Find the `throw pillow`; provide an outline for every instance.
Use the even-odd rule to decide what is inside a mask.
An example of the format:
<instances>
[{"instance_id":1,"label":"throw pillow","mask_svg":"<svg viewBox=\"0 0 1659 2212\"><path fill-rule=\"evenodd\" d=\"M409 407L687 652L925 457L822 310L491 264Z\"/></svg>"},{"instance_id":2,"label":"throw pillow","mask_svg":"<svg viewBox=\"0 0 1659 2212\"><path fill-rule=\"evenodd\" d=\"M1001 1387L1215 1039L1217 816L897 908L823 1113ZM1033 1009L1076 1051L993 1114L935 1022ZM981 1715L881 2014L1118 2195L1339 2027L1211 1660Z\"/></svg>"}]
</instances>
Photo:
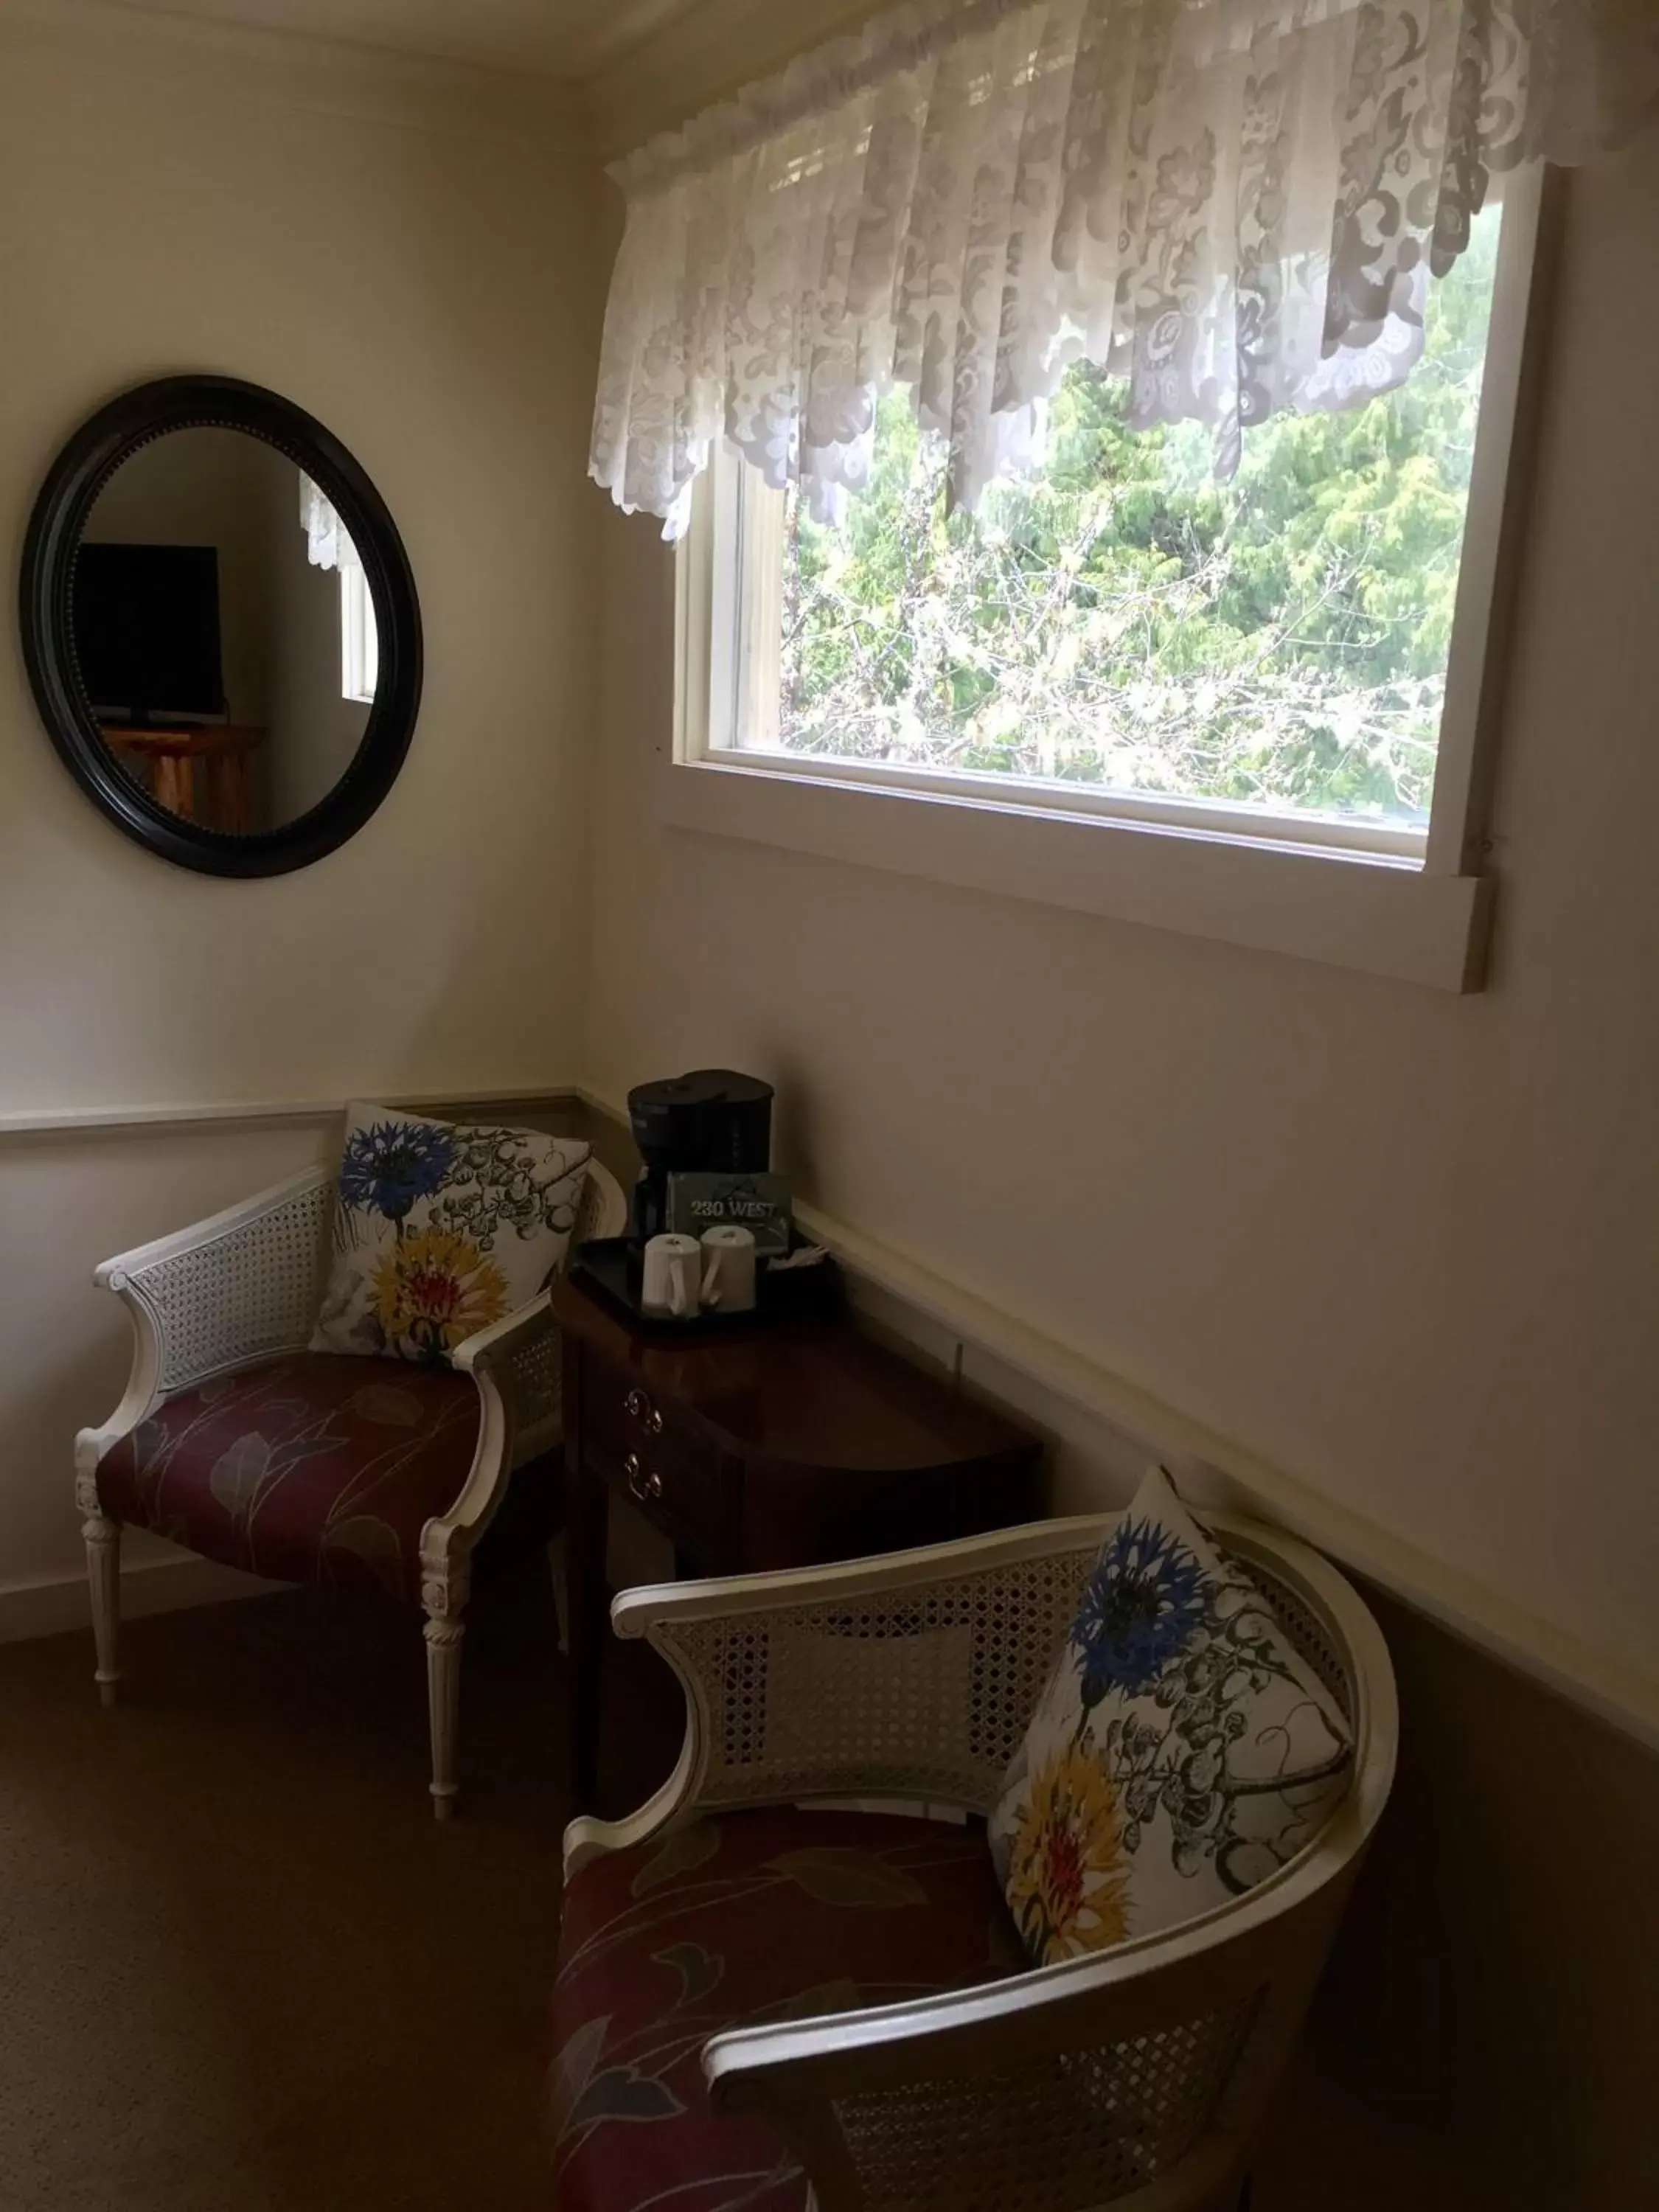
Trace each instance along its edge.
<instances>
[{"instance_id":1,"label":"throw pillow","mask_svg":"<svg viewBox=\"0 0 1659 2212\"><path fill-rule=\"evenodd\" d=\"M1314 1835L1346 1790L1352 1737L1339 1706L1294 1650L1256 1586L1186 1511L1163 1468L1152 1468L1103 1548L990 1826L990 1843L1013 1917L1034 1960L1048 1964L1182 1923L1246 1891L1289 1859Z\"/></svg>"},{"instance_id":2,"label":"throw pillow","mask_svg":"<svg viewBox=\"0 0 1659 2212\"><path fill-rule=\"evenodd\" d=\"M368 1104L349 1105L337 1196L331 1269L311 1349L441 1365L465 1338L534 1297L562 1265L579 1212L591 1147L585 1142L528 1130L448 1124Z\"/></svg>"}]
</instances>

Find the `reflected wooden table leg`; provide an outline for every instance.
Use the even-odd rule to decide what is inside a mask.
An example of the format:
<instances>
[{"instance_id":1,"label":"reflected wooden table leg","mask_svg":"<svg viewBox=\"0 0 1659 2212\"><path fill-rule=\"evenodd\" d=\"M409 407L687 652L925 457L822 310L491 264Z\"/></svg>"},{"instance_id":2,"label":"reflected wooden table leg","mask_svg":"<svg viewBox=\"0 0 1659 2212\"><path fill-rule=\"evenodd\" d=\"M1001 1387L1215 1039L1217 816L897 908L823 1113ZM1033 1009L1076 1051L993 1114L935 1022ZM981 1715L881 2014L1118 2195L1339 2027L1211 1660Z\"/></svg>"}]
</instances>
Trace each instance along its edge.
<instances>
[{"instance_id":1,"label":"reflected wooden table leg","mask_svg":"<svg viewBox=\"0 0 1659 2212\"><path fill-rule=\"evenodd\" d=\"M193 764L188 757L176 753L160 753L155 761L155 795L159 803L183 819L196 819Z\"/></svg>"}]
</instances>

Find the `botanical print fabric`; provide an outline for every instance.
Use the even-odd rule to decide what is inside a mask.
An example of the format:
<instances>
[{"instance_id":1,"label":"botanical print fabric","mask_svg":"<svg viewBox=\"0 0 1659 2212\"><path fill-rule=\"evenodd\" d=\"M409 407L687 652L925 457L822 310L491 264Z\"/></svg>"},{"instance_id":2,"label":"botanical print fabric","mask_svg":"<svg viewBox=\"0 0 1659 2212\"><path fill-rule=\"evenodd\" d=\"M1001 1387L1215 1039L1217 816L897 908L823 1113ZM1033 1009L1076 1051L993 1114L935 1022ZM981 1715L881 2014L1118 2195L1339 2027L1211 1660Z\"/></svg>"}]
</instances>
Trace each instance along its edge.
<instances>
[{"instance_id":1,"label":"botanical print fabric","mask_svg":"<svg viewBox=\"0 0 1659 2212\"><path fill-rule=\"evenodd\" d=\"M312 1349L351 1354L377 1354L427 1364L444 1364L465 1339L533 1298L562 1266L580 1208L590 1149L586 1143L528 1130L447 1124L367 1104L349 1107L334 1225L332 1262Z\"/></svg>"},{"instance_id":2,"label":"botanical print fabric","mask_svg":"<svg viewBox=\"0 0 1659 2212\"><path fill-rule=\"evenodd\" d=\"M951 495L970 508L988 480L1031 451L1045 395L1079 355L1124 379L1135 426L1193 418L1214 425L1218 471L1232 471L1245 427L1273 412L1352 406L1405 380L1421 352L1423 287L1468 245L1470 219L1504 173L1537 157L1571 163L1629 137L1659 100L1659 7L1643 0L915 0L815 51L617 164L628 216L607 307L589 466L618 505L664 517L671 539L686 526L690 485L721 434L775 486L799 479L820 520L868 475L876 398L892 384L910 388L922 426L948 438Z\"/></svg>"},{"instance_id":3,"label":"botanical print fabric","mask_svg":"<svg viewBox=\"0 0 1659 2212\"><path fill-rule=\"evenodd\" d=\"M639 1847L601 1856L578 1873L565 1894L554 2007L555 2202L562 2212L809 2212L809 2187L797 2159L764 2123L749 2116L718 2117L709 2107L700 2056L709 2038L732 2027L895 2002L1006 1977L1025 1966L981 1835L963 1827L899 1816L793 1810L739 1813L697 1821Z\"/></svg>"},{"instance_id":4,"label":"botanical print fabric","mask_svg":"<svg viewBox=\"0 0 1659 2212\"><path fill-rule=\"evenodd\" d=\"M454 1505L467 1480L478 1437L479 1396L470 1378L441 1367L391 1373L378 1366L306 1352L208 1382L168 1398L106 1454L97 1472L101 1505L118 1522L149 1529L203 1556L273 1580L334 1586L372 1586L410 1603L419 1600L421 1534L426 1521Z\"/></svg>"},{"instance_id":5,"label":"botanical print fabric","mask_svg":"<svg viewBox=\"0 0 1659 2212\"><path fill-rule=\"evenodd\" d=\"M1152 1468L1100 1553L1045 1692L990 1823L990 1841L1013 1918L1034 1960L1049 1963L1182 1923L1247 1890L1293 1856L1318 1830L1348 1785L1352 1737L1339 1707L1291 1646L1259 1590L1186 1512L1163 1469Z\"/></svg>"}]
</instances>

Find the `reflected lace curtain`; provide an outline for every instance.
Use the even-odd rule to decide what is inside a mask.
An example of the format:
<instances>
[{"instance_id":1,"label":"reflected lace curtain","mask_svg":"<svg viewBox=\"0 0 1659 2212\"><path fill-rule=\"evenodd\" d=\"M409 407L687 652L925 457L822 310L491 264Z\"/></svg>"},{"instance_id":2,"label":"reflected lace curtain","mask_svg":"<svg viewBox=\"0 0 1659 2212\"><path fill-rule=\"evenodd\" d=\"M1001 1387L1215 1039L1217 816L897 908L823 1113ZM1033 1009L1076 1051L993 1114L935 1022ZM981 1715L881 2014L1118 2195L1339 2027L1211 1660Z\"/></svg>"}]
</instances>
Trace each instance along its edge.
<instances>
[{"instance_id":1,"label":"reflected lace curtain","mask_svg":"<svg viewBox=\"0 0 1659 2212\"><path fill-rule=\"evenodd\" d=\"M1136 427L1193 418L1214 426L1217 472L1231 474L1246 427L1278 411L1354 406L1405 380L1420 354L1425 285L1455 260L1495 179L1528 159L1577 161L1627 139L1659 101L1659 0L917 0L827 46L616 165L628 217L608 302L589 468L622 507L663 516L670 539L686 526L691 483L721 434L775 486L797 478L821 520L868 474L877 397L895 382L911 389L922 426L948 439L951 495L970 508L988 480L1034 454L1044 399L1070 362L1083 356L1125 380Z\"/></svg>"},{"instance_id":2,"label":"reflected lace curtain","mask_svg":"<svg viewBox=\"0 0 1659 2212\"><path fill-rule=\"evenodd\" d=\"M353 539L340 516L318 485L302 471L300 475L300 520L307 537L309 563L313 566L343 572L360 570L362 564Z\"/></svg>"}]
</instances>

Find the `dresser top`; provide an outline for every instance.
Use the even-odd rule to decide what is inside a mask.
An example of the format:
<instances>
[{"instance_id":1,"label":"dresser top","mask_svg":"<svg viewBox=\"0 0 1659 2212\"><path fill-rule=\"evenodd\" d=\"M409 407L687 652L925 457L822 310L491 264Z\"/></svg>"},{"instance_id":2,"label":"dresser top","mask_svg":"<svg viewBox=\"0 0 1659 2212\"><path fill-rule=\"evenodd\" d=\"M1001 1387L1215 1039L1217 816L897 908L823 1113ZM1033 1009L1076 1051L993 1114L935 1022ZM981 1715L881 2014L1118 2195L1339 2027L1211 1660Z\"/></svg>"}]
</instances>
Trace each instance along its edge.
<instances>
[{"instance_id":1,"label":"dresser top","mask_svg":"<svg viewBox=\"0 0 1659 2212\"><path fill-rule=\"evenodd\" d=\"M715 1334L674 1339L671 1325L631 1324L574 1282L561 1278L551 1288L552 1310L560 1327L658 1403L673 1403L732 1451L826 1468L907 1469L1037 1454L1040 1440L951 1384L860 1333L844 1317L736 1326Z\"/></svg>"}]
</instances>

